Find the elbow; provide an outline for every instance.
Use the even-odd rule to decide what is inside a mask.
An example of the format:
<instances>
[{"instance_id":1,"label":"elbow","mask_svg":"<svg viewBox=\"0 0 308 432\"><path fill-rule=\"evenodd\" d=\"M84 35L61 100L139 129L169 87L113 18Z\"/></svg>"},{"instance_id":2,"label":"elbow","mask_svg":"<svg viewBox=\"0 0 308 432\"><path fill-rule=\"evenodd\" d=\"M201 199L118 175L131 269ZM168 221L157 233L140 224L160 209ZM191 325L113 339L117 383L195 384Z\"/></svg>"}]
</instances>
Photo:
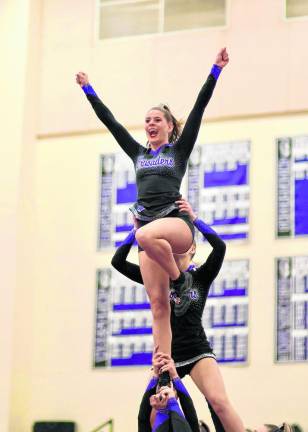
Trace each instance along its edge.
<instances>
[{"instance_id":1,"label":"elbow","mask_svg":"<svg viewBox=\"0 0 308 432\"><path fill-rule=\"evenodd\" d=\"M220 249L223 256L225 255L226 251L226 243L222 240L221 239Z\"/></svg>"},{"instance_id":2,"label":"elbow","mask_svg":"<svg viewBox=\"0 0 308 432\"><path fill-rule=\"evenodd\" d=\"M120 265L119 261L116 256L113 256L112 261L111 259L111 263L112 267L113 267L117 270L119 270Z\"/></svg>"}]
</instances>

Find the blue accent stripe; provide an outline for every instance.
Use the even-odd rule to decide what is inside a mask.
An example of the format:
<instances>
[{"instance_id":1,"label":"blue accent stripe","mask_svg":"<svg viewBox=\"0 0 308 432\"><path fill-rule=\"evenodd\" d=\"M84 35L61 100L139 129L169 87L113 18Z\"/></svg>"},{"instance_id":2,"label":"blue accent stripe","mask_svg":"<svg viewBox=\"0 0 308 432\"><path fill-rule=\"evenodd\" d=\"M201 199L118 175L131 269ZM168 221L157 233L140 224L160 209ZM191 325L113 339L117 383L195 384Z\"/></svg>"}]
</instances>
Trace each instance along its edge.
<instances>
[{"instance_id":1,"label":"blue accent stripe","mask_svg":"<svg viewBox=\"0 0 308 432\"><path fill-rule=\"evenodd\" d=\"M180 378L175 378L177 379L173 379L173 383L176 390L178 390L184 394L188 395L189 397L189 394L185 386L184 385L184 384Z\"/></svg>"},{"instance_id":2,"label":"blue accent stripe","mask_svg":"<svg viewBox=\"0 0 308 432\"><path fill-rule=\"evenodd\" d=\"M124 225L120 225L116 226L116 227L115 231L118 232L127 232L132 230L134 226L131 224L128 224Z\"/></svg>"},{"instance_id":3,"label":"blue accent stripe","mask_svg":"<svg viewBox=\"0 0 308 432\"><path fill-rule=\"evenodd\" d=\"M176 399L174 398L170 398L167 403L167 408L169 408L169 410L175 412L181 417L185 418L183 413L179 406L179 405Z\"/></svg>"},{"instance_id":4,"label":"blue accent stripe","mask_svg":"<svg viewBox=\"0 0 308 432\"><path fill-rule=\"evenodd\" d=\"M240 239L246 239L248 237L248 233L236 233L232 234L220 234L221 239L225 240Z\"/></svg>"},{"instance_id":5,"label":"blue accent stripe","mask_svg":"<svg viewBox=\"0 0 308 432\"><path fill-rule=\"evenodd\" d=\"M130 358L112 358L111 361L111 366L126 366L147 365L151 365L152 363L152 352L148 353L137 353L133 354Z\"/></svg>"},{"instance_id":6,"label":"blue accent stripe","mask_svg":"<svg viewBox=\"0 0 308 432\"><path fill-rule=\"evenodd\" d=\"M210 234L217 235L217 233L208 225L203 221L202 220L197 218L198 219L195 219L193 223L199 231L203 234Z\"/></svg>"},{"instance_id":7,"label":"blue accent stripe","mask_svg":"<svg viewBox=\"0 0 308 432\"><path fill-rule=\"evenodd\" d=\"M248 218L246 217L235 217L231 218L215 219L214 220L212 225L226 225L230 224L232 225L239 224L243 224L247 223Z\"/></svg>"},{"instance_id":8,"label":"blue accent stripe","mask_svg":"<svg viewBox=\"0 0 308 432\"><path fill-rule=\"evenodd\" d=\"M308 179L303 179L301 180L296 180L295 183L295 235L304 235L308 234Z\"/></svg>"},{"instance_id":9,"label":"blue accent stripe","mask_svg":"<svg viewBox=\"0 0 308 432\"><path fill-rule=\"evenodd\" d=\"M142 327L138 328L124 328L119 332L111 334L114 336L125 335L145 335L152 334L152 328L150 327Z\"/></svg>"},{"instance_id":10,"label":"blue accent stripe","mask_svg":"<svg viewBox=\"0 0 308 432\"><path fill-rule=\"evenodd\" d=\"M126 187L124 188L117 188L117 194L116 203L119 204L131 203L136 201L137 193L137 188L136 183L128 183Z\"/></svg>"},{"instance_id":11,"label":"blue accent stripe","mask_svg":"<svg viewBox=\"0 0 308 432\"><path fill-rule=\"evenodd\" d=\"M308 156L305 156L301 158L295 158L295 163L297 163L308 162Z\"/></svg>"},{"instance_id":12,"label":"blue accent stripe","mask_svg":"<svg viewBox=\"0 0 308 432\"><path fill-rule=\"evenodd\" d=\"M137 303L135 304L114 304L113 306L113 310L116 311L123 311L140 310L149 310L150 308L150 304L148 303Z\"/></svg>"},{"instance_id":13,"label":"blue accent stripe","mask_svg":"<svg viewBox=\"0 0 308 432\"><path fill-rule=\"evenodd\" d=\"M220 363L242 362L246 362L247 360L247 358L243 357L239 358L231 358L229 359L217 358L217 361Z\"/></svg>"},{"instance_id":14,"label":"blue accent stripe","mask_svg":"<svg viewBox=\"0 0 308 432\"><path fill-rule=\"evenodd\" d=\"M151 389L156 386L158 382L158 378L156 377L152 377L147 386L146 391L150 390Z\"/></svg>"},{"instance_id":15,"label":"blue accent stripe","mask_svg":"<svg viewBox=\"0 0 308 432\"><path fill-rule=\"evenodd\" d=\"M236 323L223 323L215 324L213 323L211 327L214 328L218 328L235 327L241 327L246 326L246 323L238 323L234 322Z\"/></svg>"},{"instance_id":16,"label":"blue accent stripe","mask_svg":"<svg viewBox=\"0 0 308 432\"><path fill-rule=\"evenodd\" d=\"M223 294L216 294L211 291L210 292L208 297L215 298L223 297L246 296L246 288L234 288L232 289L225 289Z\"/></svg>"},{"instance_id":17,"label":"blue accent stripe","mask_svg":"<svg viewBox=\"0 0 308 432\"><path fill-rule=\"evenodd\" d=\"M246 164L237 164L237 168L234 170L219 171L207 172L204 173L204 187L217 187L224 186L243 185L248 183L247 166Z\"/></svg>"},{"instance_id":18,"label":"blue accent stripe","mask_svg":"<svg viewBox=\"0 0 308 432\"><path fill-rule=\"evenodd\" d=\"M167 144L164 144L155 150L154 150L150 148L148 153L154 156L156 156L167 147L172 147L173 145L169 143L165 143Z\"/></svg>"},{"instance_id":19,"label":"blue accent stripe","mask_svg":"<svg viewBox=\"0 0 308 432\"><path fill-rule=\"evenodd\" d=\"M212 66L211 73L214 77L216 80L217 81L222 70L222 68L215 64Z\"/></svg>"},{"instance_id":20,"label":"blue accent stripe","mask_svg":"<svg viewBox=\"0 0 308 432\"><path fill-rule=\"evenodd\" d=\"M97 96L96 92L95 91L91 85L89 84L82 86L82 89L86 95L90 95Z\"/></svg>"},{"instance_id":21,"label":"blue accent stripe","mask_svg":"<svg viewBox=\"0 0 308 432\"><path fill-rule=\"evenodd\" d=\"M160 430L161 428L161 426L166 425L168 421L169 417L169 413L168 409L164 410L158 410L156 414L154 423L153 427L152 432L157 432L159 428Z\"/></svg>"},{"instance_id":22,"label":"blue accent stripe","mask_svg":"<svg viewBox=\"0 0 308 432\"><path fill-rule=\"evenodd\" d=\"M114 244L115 247L118 247L124 244L132 244L130 243L125 242L125 240L123 241L116 241ZM136 240L133 242L134 247L135 246L138 244Z\"/></svg>"}]
</instances>

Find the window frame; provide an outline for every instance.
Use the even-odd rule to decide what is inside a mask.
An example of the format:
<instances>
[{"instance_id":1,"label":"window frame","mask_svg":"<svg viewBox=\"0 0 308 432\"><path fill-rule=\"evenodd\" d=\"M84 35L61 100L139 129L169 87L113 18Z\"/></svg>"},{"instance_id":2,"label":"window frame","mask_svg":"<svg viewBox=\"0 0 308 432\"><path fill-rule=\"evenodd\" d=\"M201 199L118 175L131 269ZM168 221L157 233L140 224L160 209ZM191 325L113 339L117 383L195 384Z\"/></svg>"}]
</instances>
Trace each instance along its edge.
<instances>
[{"instance_id":1,"label":"window frame","mask_svg":"<svg viewBox=\"0 0 308 432\"><path fill-rule=\"evenodd\" d=\"M160 21L159 26L160 31L154 33L150 33L134 35L128 35L115 37L105 38L100 38L100 20L101 4L101 0L95 0L94 27L94 43L97 44L115 43L119 43L123 42L127 40L133 40L137 38L141 38L146 39L155 37L159 37L177 35L180 33L194 32L220 30L226 30L229 26L230 8L230 4L231 0L225 0L225 24L215 26L199 27L188 29L184 29L169 31L163 31L164 23L164 10L165 0L157 0L163 4L160 8L159 17ZM128 3L142 2L142 0L121 0L117 3L130 4ZM109 0L105 1L109 4Z\"/></svg>"},{"instance_id":2,"label":"window frame","mask_svg":"<svg viewBox=\"0 0 308 432\"><path fill-rule=\"evenodd\" d=\"M289 0L282 0L283 4L282 11L283 9L283 18L285 22L295 22L308 21L308 13L307 11L307 15L301 16L288 17L287 14L287 1Z\"/></svg>"}]
</instances>

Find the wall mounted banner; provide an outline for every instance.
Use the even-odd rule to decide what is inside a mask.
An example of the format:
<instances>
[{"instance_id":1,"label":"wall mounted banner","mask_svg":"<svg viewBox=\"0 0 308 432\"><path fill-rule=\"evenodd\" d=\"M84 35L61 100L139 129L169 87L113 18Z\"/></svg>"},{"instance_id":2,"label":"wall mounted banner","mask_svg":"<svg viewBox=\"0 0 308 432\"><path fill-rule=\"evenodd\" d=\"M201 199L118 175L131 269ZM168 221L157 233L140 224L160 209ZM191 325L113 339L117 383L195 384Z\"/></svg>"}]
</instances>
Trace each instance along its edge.
<instances>
[{"instance_id":1,"label":"wall mounted banner","mask_svg":"<svg viewBox=\"0 0 308 432\"><path fill-rule=\"evenodd\" d=\"M218 234L225 240L247 239L249 234L249 227L248 223L249 213L249 179L250 145L250 141L241 141L239 142L230 142L215 144L207 144L194 149L189 162L188 171L188 189L187 198L201 219L213 227Z\"/></svg>"},{"instance_id":2,"label":"wall mounted banner","mask_svg":"<svg viewBox=\"0 0 308 432\"><path fill-rule=\"evenodd\" d=\"M132 215L129 208L136 200L137 192L135 178L135 173L133 164L126 154L118 153L116 154L108 154L101 157L101 179L99 233L99 238L98 245L99 249L108 248L120 245L129 232L133 228L132 221Z\"/></svg>"},{"instance_id":3,"label":"wall mounted banner","mask_svg":"<svg viewBox=\"0 0 308 432\"><path fill-rule=\"evenodd\" d=\"M277 220L276 233L277 237L292 237L308 235L308 141L308 136L299 136L291 138L287 137L276 139L277 165Z\"/></svg>"},{"instance_id":4,"label":"wall mounted banner","mask_svg":"<svg viewBox=\"0 0 308 432\"><path fill-rule=\"evenodd\" d=\"M94 353L94 367L100 367L137 366L150 365L152 360L153 341L152 334L152 318L149 302L144 287L128 279L112 268L105 268L97 271L96 331ZM204 313L203 320L207 335L219 362L236 363L243 363L247 361L248 343L248 283L249 273L247 260L226 260L219 274L211 288Z\"/></svg>"},{"instance_id":5,"label":"wall mounted banner","mask_svg":"<svg viewBox=\"0 0 308 432\"><path fill-rule=\"evenodd\" d=\"M276 290L276 353L275 358L277 362L300 361L308 361L308 256L299 256L297 257L281 257L276 260L276 273L277 277Z\"/></svg>"}]
</instances>

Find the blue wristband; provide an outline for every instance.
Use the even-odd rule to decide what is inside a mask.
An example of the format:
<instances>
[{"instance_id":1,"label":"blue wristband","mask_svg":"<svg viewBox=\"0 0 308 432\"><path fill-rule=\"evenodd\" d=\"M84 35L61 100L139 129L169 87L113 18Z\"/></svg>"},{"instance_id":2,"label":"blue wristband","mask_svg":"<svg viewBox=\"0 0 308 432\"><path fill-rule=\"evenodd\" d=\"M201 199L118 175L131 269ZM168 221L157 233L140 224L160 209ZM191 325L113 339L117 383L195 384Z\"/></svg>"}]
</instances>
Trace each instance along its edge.
<instances>
[{"instance_id":1,"label":"blue wristband","mask_svg":"<svg viewBox=\"0 0 308 432\"><path fill-rule=\"evenodd\" d=\"M220 74L222 70L222 68L215 64L212 66L211 73L214 77L216 81L217 81Z\"/></svg>"},{"instance_id":2,"label":"blue wristband","mask_svg":"<svg viewBox=\"0 0 308 432\"><path fill-rule=\"evenodd\" d=\"M90 95L97 96L96 92L95 91L91 85L89 84L87 84L82 86L82 89L86 95Z\"/></svg>"}]
</instances>

